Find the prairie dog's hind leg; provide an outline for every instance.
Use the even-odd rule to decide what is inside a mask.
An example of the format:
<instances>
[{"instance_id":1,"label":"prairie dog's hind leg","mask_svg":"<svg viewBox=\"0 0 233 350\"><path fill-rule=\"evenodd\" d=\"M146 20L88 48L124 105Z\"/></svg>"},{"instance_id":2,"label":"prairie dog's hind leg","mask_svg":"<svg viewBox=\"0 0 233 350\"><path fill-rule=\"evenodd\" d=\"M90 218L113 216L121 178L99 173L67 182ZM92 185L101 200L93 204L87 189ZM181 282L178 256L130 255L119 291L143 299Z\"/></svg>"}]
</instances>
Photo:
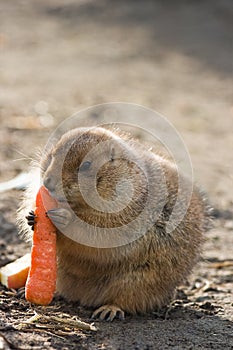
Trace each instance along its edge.
<instances>
[{"instance_id":1,"label":"prairie dog's hind leg","mask_svg":"<svg viewBox=\"0 0 233 350\"><path fill-rule=\"evenodd\" d=\"M94 312L92 315L93 320L94 319L96 318L102 321L104 320L112 322L111 321L118 317L120 320L124 320L125 319L125 315L123 310L117 306L115 305L111 305L107 304L100 307L96 310Z\"/></svg>"}]
</instances>

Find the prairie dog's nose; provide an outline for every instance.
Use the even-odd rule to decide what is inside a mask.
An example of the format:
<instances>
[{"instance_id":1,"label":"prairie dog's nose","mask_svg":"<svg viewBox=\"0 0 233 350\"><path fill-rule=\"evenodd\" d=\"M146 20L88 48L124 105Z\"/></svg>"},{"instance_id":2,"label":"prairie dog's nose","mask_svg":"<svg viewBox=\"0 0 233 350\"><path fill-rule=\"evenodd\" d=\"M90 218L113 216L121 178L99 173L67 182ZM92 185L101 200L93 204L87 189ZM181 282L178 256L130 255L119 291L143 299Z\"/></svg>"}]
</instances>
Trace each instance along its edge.
<instances>
[{"instance_id":1,"label":"prairie dog's nose","mask_svg":"<svg viewBox=\"0 0 233 350\"><path fill-rule=\"evenodd\" d=\"M54 179L50 176L47 176L45 177L43 182L45 187L51 192L55 191L56 184Z\"/></svg>"}]
</instances>

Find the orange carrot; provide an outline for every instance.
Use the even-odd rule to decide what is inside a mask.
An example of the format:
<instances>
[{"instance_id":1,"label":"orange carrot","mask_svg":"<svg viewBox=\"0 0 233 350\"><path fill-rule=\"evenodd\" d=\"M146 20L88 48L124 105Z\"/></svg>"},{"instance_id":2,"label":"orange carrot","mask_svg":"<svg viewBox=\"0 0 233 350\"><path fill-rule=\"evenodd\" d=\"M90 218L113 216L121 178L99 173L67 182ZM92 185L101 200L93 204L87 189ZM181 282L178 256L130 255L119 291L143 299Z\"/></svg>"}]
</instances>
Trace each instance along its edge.
<instances>
[{"instance_id":1,"label":"orange carrot","mask_svg":"<svg viewBox=\"0 0 233 350\"><path fill-rule=\"evenodd\" d=\"M8 264L1 268L0 273L0 279L2 284L9 288L17 289L22 287L25 286L25 285L27 278L30 265L30 254L27 254L22 257Z\"/></svg>"},{"instance_id":2,"label":"orange carrot","mask_svg":"<svg viewBox=\"0 0 233 350\"><path fill-rule=\"evenodd\" d=\"M57 202L52 198L50 196L47 190L44 186L41 186L36 198L36 207L34 212L35 216L35 221L33 237L33 243L31 253L31 264L25 290L25 295L27 300L33 303L41 305L47 305L52 301L56 286L56 228L46 215L47 210L57 208Z\"/></svg>"}]
</instances>

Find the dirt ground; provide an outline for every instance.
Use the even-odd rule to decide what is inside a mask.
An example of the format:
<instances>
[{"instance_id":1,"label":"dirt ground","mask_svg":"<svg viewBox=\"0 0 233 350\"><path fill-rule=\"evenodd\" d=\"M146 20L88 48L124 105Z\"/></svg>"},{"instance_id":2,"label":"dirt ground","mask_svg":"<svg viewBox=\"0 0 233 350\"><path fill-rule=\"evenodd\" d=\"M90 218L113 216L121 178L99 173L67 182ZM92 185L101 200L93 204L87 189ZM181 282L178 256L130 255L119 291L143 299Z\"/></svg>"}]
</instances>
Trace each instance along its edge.
<instances>
[{"instance_id":1,"label":"dirt ground","mask_svg":"<svg viewBox=\"0 0 233 350\"><path fill-rule=\"evenodd\" d=\"M211 203L214 208L214 228L206 234L207 240L203 250L203 257L185 286L181 286L170 308L144 316L127 316L125 321L95 322L98 332L78 330L69 328L58 329L55 323L38 322L20 329L19 324L29 319L36 311L48 315L79 316L82 320L90 323L91 312L73 303L68 303L57 296L48 308L36 307L25 301L23 290L15 291L0 287L0 349L145 349L233 349L233 163L232 159L233 139L232 135L233 123L232 77L233 67L233 4L231 0L177 1L148 0L144 1L87 1L78 0L2 1L0 3L0 149L0 181L5 181L28 169L30 161L38 147L43 147L52 131L61 121L82 108L105 102L119 101L136 103L153 109L166 116L182 136L191 157L196 180L208 194ZM30 247L18 237L15 222L16 211L20 203L21 191L11 190L0 194L0 267L29 251Z\"/></svg>"}]
</instances>

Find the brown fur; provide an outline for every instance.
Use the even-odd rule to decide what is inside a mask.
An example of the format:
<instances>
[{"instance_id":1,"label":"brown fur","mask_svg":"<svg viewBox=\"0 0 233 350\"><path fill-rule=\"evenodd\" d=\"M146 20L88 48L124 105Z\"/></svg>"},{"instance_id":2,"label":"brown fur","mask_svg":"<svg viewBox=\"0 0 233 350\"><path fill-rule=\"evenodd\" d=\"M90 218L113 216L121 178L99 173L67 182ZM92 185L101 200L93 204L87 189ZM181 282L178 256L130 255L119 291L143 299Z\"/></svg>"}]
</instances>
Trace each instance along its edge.
<instances>
[{"instance_id":1,"label":"brown fur","mask_svg":"<svg viewBox=\"0 0 233 350\"><path fill-rule=\"evenodd\" d=\"M191 271L199 256L203 242L203 235L209 221L206 203L198 189L194 188L188 209L182 221L173 232L167 233L165 229L177 197L178 181L177 169L170 161L147 150L137 142L115 130L111 131L103 128L95 128L90 130L82 129L76 129L65 134L50 152L43 159L41 163L42 179L51 178L56 188L56 198L64 198L64 193L69 204L77 216L90 224L101 228L118 227L129 222L141 213L148 194L148 179L156 195L166 186L166 201L162 212L146 233L126 245L110 248L89 247L75 242L58 231L57 242L58 268L57 291L69 300L79 301L82 305L95 308L105 304L114 305L129 313L146 312L159 308L169 302L173 295L175 289ZM88 151L101 142L114 139L119 147L107 147L93 155L95 159L105 159L105 163L97 174L97 190L101 198L110 200L114 199L116 183L126 175L133 180L135 190L131 201L128 206L118 213L102 213L88 205L81 195L77 178L77 170ZM165 184L160 184L157 178L157 168L165 179ZM81 230L74 222L70 226L77 236ZM59 180L58 163L63 158L62 176ZM123 160L129 156L133 159L137 159L142 168L133 162ZM154 207L156 211L157 202L155 197ZM184 185L188 184L188 180L183 179ZM86 180L83 176L84 188Z\"/></svg>"}]
</instances>

